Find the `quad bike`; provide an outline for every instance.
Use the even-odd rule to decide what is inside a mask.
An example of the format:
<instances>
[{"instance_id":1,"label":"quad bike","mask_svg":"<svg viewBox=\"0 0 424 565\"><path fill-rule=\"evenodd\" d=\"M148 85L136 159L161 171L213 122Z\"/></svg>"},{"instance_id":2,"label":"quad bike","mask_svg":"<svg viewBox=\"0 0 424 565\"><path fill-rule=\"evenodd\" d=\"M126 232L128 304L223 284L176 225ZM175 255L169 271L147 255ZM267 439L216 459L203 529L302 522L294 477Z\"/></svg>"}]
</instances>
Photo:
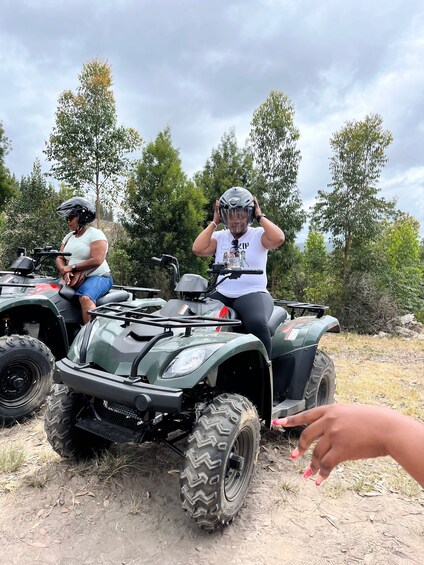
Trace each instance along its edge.
<instances>
[{"instance_id":1,"label":"quad bike","mask_svg":"<svg viewBox=\"0 0 424 565\"><path fill-rule=\"evenodd\" d=\"M281 417L334 401L335 375L333 363L325 353L318 350L318 343L324 332L340 332L338 320L324 313L326 306L277 300L269 324L272 334L272 359L268 358L264 345L256 336L244 333L235 312L209 296L220 283L220 278L248 276L259 272L228 268L223 263L212 266L210 282L198 275L186 274L176 284L180 297L169 300L159 311L147 314L134 303L111 303L92 310L92 319L79 333L65 358L58 362L54 374L54 382L45 413L45 427L50 444L63 458L86 459L116 443L156 441L163 443L181 456L180 493L183 507L201 528L215 530L232 521L244 502L258 459L261 422L269 428L274 417ZM157 261L178 273L178 261L170 256L163 256ZM188 444L177 445L188 436Z\"/></svg>"},{"instance_id":2,"label":"quad bike","mask_svg":"<svg viewBox=\"0 0 424 565\"><path fill-rule=\"evenodd\" d=\"M27 256L24 248L19 248L17 257L8 271L0 271L0 425L9 425L28 416L43 403L50 389L54 360L65 356L73 339L82 326L81 309L72 289L61 284L56 277L49 277L41 273L43 260L69 254L60 252L49 246L35 249L32 256ZM97 301L98 305L131 300L137 291L143 291L147 296L147 302L158 307L166 303L161 299L152 297L159 291L155 289L138 289L130 287L113 287L112 291Z\"/></svg>"}]
</instances>

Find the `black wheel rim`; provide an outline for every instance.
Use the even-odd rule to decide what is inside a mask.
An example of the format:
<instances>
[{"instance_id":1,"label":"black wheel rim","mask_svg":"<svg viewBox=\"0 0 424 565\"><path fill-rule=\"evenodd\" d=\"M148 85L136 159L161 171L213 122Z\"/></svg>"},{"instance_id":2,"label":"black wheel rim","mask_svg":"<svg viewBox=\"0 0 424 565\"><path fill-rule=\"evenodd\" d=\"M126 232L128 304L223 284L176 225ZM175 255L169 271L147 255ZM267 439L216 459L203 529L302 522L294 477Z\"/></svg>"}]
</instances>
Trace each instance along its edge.
<instances>
[{"instance_id":1,"label":"black wheel rim","mask_svg":"<svg viewBox=\"0 0 424 565\"><path fill-rule=\"evenodd\" d=\"M19 361L10 363L4 367L0 374L0 404L4 406L13 407L21 406L30 401L37 393L41 385L41 372L38 366L34 363L30 361Z\"/></svg>"},{"instance_id":2,"label":"black wheel rim","mask_svg":"<svg viewBox=\"0 0 424 565\"><path fill-rule=\"evenodd\" d=\"M327 403L328 399L328 384L326 378L322 378L319 385L317 393L317 406L323 405Z\"/></svg>"},{"instance_id":3,"label":"black wheel rim","mask_svg":"<svg viewBox=\"0 0 424 565\"><path fill-rule=\"evenodd\" d=\"M245 427L240 432L233 443L226 465L226 472L224 482L224 490L226 499L231 502L235 500L243 490L249 478L253 453L252 446L254 442L253 434L251 428ZM235 456L239 462L238 467L242 466L242 469L231 467L231 461Z\"/></svg>"}]
</instances>

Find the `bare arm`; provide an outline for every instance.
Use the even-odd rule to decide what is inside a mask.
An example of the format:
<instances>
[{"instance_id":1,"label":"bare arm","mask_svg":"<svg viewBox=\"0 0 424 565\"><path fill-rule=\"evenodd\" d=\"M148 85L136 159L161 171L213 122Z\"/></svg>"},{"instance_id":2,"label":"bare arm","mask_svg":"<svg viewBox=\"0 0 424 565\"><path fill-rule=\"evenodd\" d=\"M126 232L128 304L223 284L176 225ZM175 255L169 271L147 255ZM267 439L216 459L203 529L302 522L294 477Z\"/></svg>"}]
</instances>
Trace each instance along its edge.
<instances>
[{"instance_id":1,"label":"bare arm","mask_svg":"<svg viewBox=\"0 0 424 565\"><path fill-rule=\"evenodd\" d=\"M212 235L216 228L219 222L219 200L217 200L215 204L215 208L214 212L213 221L198 235L193 244L192 249L196 256L210 256L214 255L216 251L217 243L216 239L212 237Z\"/></svg>"},{"instance_id":2,"label":"bare arm","mask_svg":"<svg viewBox=\"0 0 424 565\"><path fill-rule=\"evenodd\" d=\"M82 271L89 269L95 269L101 265L105 259L107 250L107 242L104 240L98 240L90 243L90 257L86 260L83 261L78 264L76 269L69 265L63 256L58 256L56 259L56 266L65 283L68 284L70 279L71 273L73 270ZM64 247L62 244L60 251L64 251Z\"/></svg>"},{"instance_id":3,"label":"bare arm","mask_svg":"<svg viewBox=\"0 0 424 565\"><path fill-rule=\"evenodd\" d=\"M91 242L90 247L90 257L87 259L77 264L76 271L83 271L89 269L95 269L101 265L105 259L107 251L107 241L103 240L99 240Z\"/></svg>"},{"instance_id":4,"label":"bare arm","mask_svg":"<svg viewBox=\"0 0 424 565\"><path fill-rule=\"evenodd\" d=\"M262 234L261 241L262 245L267 249L274 249L279 247L285 240L285 236L283 231L276 225L272 221L265 217L262 217L259 221L260 226L264 229L264 233ZM261 214L261 210L258 202L256 197L254 197L255 207L255 219Z\"/></svg>"},{"instance_id":5,"label":"bare arm","mask_svg":"<svg viewBox=\"0 0 424 565\"><path fill-rule=\"evenodd\" d=\"M314 441L318 440L314 448L310 466L305 472L305 477L319 473L317 480L318 485L329 476L334 467L343 461L377 457L389 455L395 460L418 482L424 487L424 424L414 419L387 408L355 404L332 404L334 405L321 406L287 418L274 420L273 424L287 427L307 425L300 437L298 447L291 453L291 458L295 459L303 454Z\"/></svg>"},{"instance_id":6,"label":"bare arm","mask_svg":"<svg viewBox=\"0 0 424 565\"><path fill-rule=\"evenodd\" d=\"M61 256L57 256L55 260L55 263L60 275L64 276L65 273L64 268L66 267L67 263L65 257ZM64 248L64 245L62 244L59 250L59 251L63 252Z\"/></svg>"}]
</instances>

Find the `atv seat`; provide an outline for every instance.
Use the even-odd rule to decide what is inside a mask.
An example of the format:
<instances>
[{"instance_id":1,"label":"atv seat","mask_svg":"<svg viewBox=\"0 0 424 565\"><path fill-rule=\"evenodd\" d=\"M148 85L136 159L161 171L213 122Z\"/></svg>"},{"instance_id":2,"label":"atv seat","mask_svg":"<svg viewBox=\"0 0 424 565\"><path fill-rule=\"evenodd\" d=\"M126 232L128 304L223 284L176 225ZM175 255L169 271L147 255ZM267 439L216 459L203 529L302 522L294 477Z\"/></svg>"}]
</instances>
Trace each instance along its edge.
<instances>
[{"instance_id":1,"label":"atv seat","mask_svg":"<svg viewBox=\"0 0 424 565\"><path fill-rule=\"evenodd\" d=\"M99 306L114 302L123 302L131 298L131 294L124 290L117 290L112 289L108 293L97 300L96 306Z\"/></svg>"},{"instance_id":2,"label":"atv seat","mask_svg":"<svg viewBox=\"0 0 424 565\"><path fill-rule=\"evenodd\" d=\"M271 336L273 336L278 326L286 320L288 315L287 311L283 308L279 306L274 306L274 309L268 322L268 325L270 330Z\"/></svg>"}]
</instances>

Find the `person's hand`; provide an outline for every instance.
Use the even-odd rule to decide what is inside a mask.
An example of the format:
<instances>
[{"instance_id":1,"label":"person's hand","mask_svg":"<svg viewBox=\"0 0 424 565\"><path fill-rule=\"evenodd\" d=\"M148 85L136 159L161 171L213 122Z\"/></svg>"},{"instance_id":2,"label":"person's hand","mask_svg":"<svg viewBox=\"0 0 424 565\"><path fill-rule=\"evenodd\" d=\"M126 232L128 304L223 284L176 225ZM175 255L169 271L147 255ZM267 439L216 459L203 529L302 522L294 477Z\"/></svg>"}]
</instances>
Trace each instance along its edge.
<instances>
[{"instance_id":1,"label":"person's hand","mask_svg":"<svg viewBox=\"0 0 424 565\"><path fill-rule=\"evenodd\" d=\"M402 417L392 410L380 407L355 404L349 405L333 404L318 407L287 418L276 419L271 423L275 426L289 427L307 425L306 429L301 434L298 445L290 455L291 459L296 459L305 453L312 443L318 439L313 451L310 466L303 472L306 479L318 473L316 483L317 487L325 480L336 466L344 461L375 457L388 455L387 441L388 435L392 433L396 419Z\"/></svg>"},{"instance_id":2,"label":"person's hand","mask_svg":"<svg viewBox=\"0 0 424 565\"><path fill-rule=\"evenodd\" d=\"M220 217L219 206L219 199L217 199L215 203L215 206L213 218L213 222L218 226L221 221Z\"/></svg>"},{"instance_id":3,"label":"person's hand","mask_svg":"<svg viewBox=\"0 0 424 565\"><path fill-rule=\"evenodd\" d=\"M60 273L65 284L68 285L73 275L72 270L72 266L68 265L64 265L60 272Z\"/></svg>"},{"instance_id":4,"label":"person's hand","mask_svg":"<svg viewBox=\"0 0 424 565\"><path fill-rule=\"evenodd\" d=\"M260 206L256 197L256 196L253 197L254 205L254 218L255 218L261 214L261 211Z\"/></svg>"}]
</instances>

